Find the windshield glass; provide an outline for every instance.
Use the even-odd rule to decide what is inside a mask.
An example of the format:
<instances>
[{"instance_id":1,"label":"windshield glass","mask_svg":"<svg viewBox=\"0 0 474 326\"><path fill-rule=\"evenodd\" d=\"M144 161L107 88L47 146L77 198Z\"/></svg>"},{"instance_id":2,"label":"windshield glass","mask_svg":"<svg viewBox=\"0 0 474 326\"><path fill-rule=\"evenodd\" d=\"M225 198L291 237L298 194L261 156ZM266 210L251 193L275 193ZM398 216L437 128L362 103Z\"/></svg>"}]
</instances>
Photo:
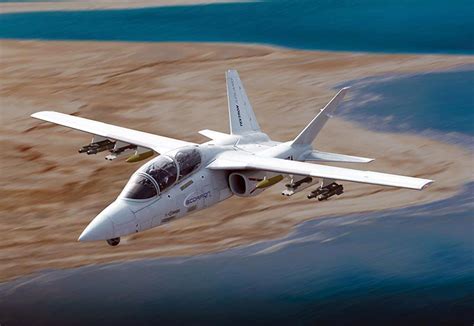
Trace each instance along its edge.
<instances>
[{"instance_id":1,"label":"windshield glass","mask_svg":"<svg viewBox=\"0 0 474 326\"><path fill-rule=\"evenodd\" d=\"M195 171L199 167L201 163L201 156L199 150L196 148L186 148L179 151L175 156L175 158L179 166L180 175L178 179L181 179Z\"/></svg>"},{"instance_id":2,"label":"windshield glass","mask_svg":"<svg viewBox=\"0 0 474 326\"><path fill-rule=\"evenodd\" d=\"M139 174L132 176L132 177L125 188L123 193L125 198L136 199L146 199L151 198L157 195L157 190L155 186L151 180L147 176Z\"/></svg>"},{"instance_id":3,"label":"windshield glass","mask_svg":"<svg viewBox=\"0 0 474 326\"><path fill-rule=\"evenodd\" d=\"M175 162L170 158L166 156L159 156L158 158L151 162L146 168L144 172L152 177L157 183L161 192L165 191L169 187L174 184L177 179L177 167Z\"/></svg>"}]
</instances>

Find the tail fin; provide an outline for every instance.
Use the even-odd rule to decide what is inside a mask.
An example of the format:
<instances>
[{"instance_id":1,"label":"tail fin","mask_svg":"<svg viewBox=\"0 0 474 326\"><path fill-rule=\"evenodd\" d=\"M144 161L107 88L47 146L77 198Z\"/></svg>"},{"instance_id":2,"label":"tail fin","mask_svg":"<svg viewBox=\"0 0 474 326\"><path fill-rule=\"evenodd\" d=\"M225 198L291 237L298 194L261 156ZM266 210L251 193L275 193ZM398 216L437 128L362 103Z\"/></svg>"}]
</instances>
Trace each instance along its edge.
<instances>
[{"instance_id":1,"label":"tail fin","mask_svg":"<svg viewBox=\"0 0 474 326\"><path fill-rule=\"evenodd\" d=\"M230 130L231 134L242 134L255 132L259 132L260 128L244 88L236 70L228 70L226 74L227 91L230 126Z\"/></svg>"},{"instance_id":2,"label":"tail fin","mask_svg":"<svg viewBox=\"0 0 474 326\"><path fill-rule=\"evenodd\" d=\"M340 90L334 97L316 116L300 133L292 142L293 145L310 145L314 140L327 121L332 115L336 109L338 105L343 99L346 93L350 87L345 87Z\"/></svg>"}]
</instances>

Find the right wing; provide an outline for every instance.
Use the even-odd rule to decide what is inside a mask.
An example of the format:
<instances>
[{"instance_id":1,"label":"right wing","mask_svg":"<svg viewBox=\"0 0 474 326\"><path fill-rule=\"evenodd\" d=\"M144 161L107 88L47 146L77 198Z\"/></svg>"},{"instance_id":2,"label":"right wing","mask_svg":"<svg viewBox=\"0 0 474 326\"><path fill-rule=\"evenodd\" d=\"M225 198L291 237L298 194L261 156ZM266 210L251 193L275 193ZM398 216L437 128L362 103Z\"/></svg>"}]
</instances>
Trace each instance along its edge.
<instances>
[{"instance_id":1,"label":"right wing","mask_svg":"<svg viewBox=\"0 0 474 326\"><path fill-rule=\"evenodd\" d=\"M302 157L300 157L301 160L306 161L332 162L353 163L370 163L375 159L369 158L361 157L341 154L325 152L314 150L308 153Z\"/></svg>"},{"instance_id":2,"label":"right wing","mask_svg":"<svg viewBox=\"0 0 474 326\"><path fill-rule=\"evenodd\" d=\"M189 145L196 145L193 143L183 141L126 128L100 122L88 119L52 111L43 111L30 115L34 118L53 123L109 139L120 141L124 143L131 144L141 147L148 148L158 153L162 153L181 147Z\"/></svg>"},{"instance_id":3,"label":"right wing","mask_svg":"<svg viewBox=\"0 0 474 326\"><path fill-rule=\"evenodd\" d=\"M430 180L369 171L363 171L345 168L335 167L276 158L258 156L249 154L240 151L238 152L224 152L214 161L210 163L207 167L211 169L222 170L260 170L280 173L285 174L292 174L337 180L396 187L420 190L434 181Z\"/></svg>"}]
</instances>

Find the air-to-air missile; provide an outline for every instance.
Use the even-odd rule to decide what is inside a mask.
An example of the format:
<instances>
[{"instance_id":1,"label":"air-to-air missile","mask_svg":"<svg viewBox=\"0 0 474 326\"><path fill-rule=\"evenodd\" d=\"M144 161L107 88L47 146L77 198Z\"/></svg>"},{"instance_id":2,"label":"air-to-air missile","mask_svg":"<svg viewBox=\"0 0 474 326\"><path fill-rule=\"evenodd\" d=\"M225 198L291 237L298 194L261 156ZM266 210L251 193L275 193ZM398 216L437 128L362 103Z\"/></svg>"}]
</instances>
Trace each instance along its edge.
<instances>
[{"instance_id":1,"label":"air-to-air missile","mask_svg":"<svg viewBox=\"0 0 474 326\"><path fill-rule=\"evenodd\" d=\"M136 150L137 146L132 144L130 144L120 147L116 147L110 151L111 154L106 156L105 159L110 161L115 159L126 151L132 150Z\"/></svg>"},{"instance_id":2,"label":"air-to-air missile","mask_svg":"<svg viewBox=\"0 0 474 326\"><path fill-rule=\"evenodd\" d=\"M102 140L104 141L95 142L84 146L79 149L79 153L87 153L88 155L95 154L96 154L103 151L112 149L116 143L109 140Z\"/></svg>"},{"instance_id":3,"label":"air-to-air missile","mask_svg":"<svg viewBox=\"0 0 474 326\"><path fill-rule=\"evenodd\" d=\"M325 200L335 195L339 195L343 193L343 185L338 184L334 182L324 187L320 187L310 193L306 198L310 199L318 197L319 202L320 201Z\"/></svg>"},{"instance_id":4,"label":"air-to-air missile","mask_svg":"<svg viewBox=\"0 0 474 326\"><path fill-rule=\"evenodd\" d=\"M152 151L149 151L141 153L136 153L127 158L126 162L129 163L133 163L141 161L150 157L153 156L154 152Z\"/></svg>"},{"instance_id":5,"label":"air-to-air missile","mask_svg":"<svg viewBox=\"0 0 474 326\"><path fill-rule=\"evenodd\" d=\"M283 179L283 176L281 175L277 175L269 178L266 178L262 180L256 184L255 189L261 189L269 187L279 182Z\"/></svg>"}]
</instances>

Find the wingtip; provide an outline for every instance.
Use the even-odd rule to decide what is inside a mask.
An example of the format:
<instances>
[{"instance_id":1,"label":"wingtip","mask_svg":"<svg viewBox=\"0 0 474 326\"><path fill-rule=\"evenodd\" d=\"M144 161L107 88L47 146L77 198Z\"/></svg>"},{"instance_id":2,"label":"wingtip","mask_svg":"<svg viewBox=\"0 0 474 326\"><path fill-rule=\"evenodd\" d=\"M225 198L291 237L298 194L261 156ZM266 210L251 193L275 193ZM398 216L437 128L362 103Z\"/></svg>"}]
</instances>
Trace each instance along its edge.
<instances>
[{"instance_id":1,"label":"wingtip","mask_svg":"<svg viewBox=\"0 0 474 326\"><path fill-rule=\"evenodd\" d=\"M427 179L420 189L420 190L424 190L425 189L435 182L436 181Z\"/></svg>"},{"instance_id":2,"label":"wingtip","mask_svg":"<svg viewBox=\"0 0 474 326\"><path fill-rule=\"evenodd\" d=\"M41 119L41 116L47 111L38 111L40 112L36 112L30 115L30 117L37 119Z\"/></svg>"},{"instance_id":3,"label":"wingtip","mask_svg":"<svg viewBox=\"0 0 474 326\"><path fill-rule=\"evenodd\" d=\"M30 115L30 117L38 119L42 119L44 115L50 114L54 111L38 111L40 112L36 112Z\"/></svg>"},{"instance_id":4,"label":"wingtip","mask_svg":"<svg viewBox=\"0 0 474 326\"><path fill-rule=\"evenodd\" d=\"M350 86L346 86L346 87L341 88L337 93L335 96L335 98L344 98L346 94L351 88Z\"/></svg>"}]
</instances>

